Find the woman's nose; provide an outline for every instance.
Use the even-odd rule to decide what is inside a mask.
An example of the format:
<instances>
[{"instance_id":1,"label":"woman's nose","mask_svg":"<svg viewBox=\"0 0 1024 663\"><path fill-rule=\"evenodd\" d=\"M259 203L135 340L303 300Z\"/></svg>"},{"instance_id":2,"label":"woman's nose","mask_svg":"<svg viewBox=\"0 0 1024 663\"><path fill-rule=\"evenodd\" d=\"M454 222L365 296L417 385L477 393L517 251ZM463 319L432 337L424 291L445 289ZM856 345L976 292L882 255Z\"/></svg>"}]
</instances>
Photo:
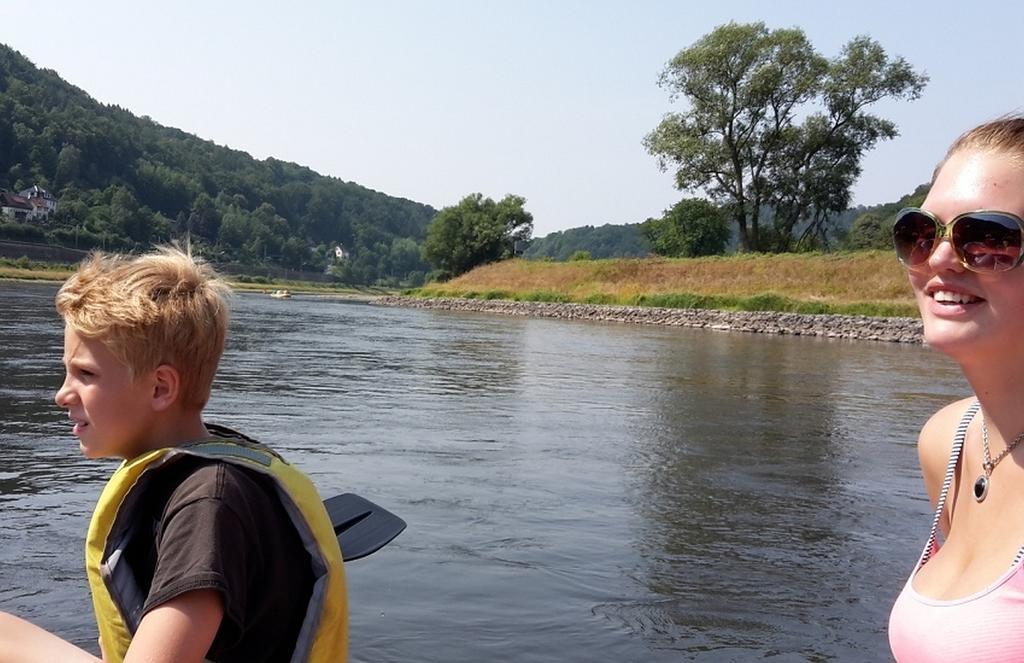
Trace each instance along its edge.
<instances>
[{"instance_id":1,"label":"woman's nose","mask_svg":"<svg viewBox=\"0 0 1024 663\"><path fill-rule=\"evenodd\" d=\"M956 251L953 246L952 242L948 237L940 240L937 246L935 246L928 259L929 266L932 270L937 272L944 271L962 271L965 269Z\"/></svg>"}]
</instances>

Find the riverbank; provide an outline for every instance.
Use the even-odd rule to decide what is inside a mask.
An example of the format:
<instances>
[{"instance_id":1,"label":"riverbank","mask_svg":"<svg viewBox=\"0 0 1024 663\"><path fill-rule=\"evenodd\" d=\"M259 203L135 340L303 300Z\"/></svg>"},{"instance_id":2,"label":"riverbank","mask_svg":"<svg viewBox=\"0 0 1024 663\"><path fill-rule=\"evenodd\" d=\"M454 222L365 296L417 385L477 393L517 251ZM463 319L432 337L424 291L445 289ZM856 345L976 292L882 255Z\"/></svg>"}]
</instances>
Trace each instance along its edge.
<instances>
[{"instance_id":1,"label":"riverbank","mask_svg":"<svg viewBox=\"0 0 1024 663\"><path fill-rule=\"evenodd\" d=\"M432 283L410 294L432 298L489 299L543 302L553 302L735 311L771 311L792 313L887 317L917 317L917 309L905 273L890 251L865 251L823 254L753 254L677 259L658 258L589 260L558 262L515 259L482 266L445 283Z\"/></svg>"},{"instance_id":2,"label":"riverbank","mask_svg":"<svg viewBox=\"0 0 1024 663\"><path fill-rule=\"evenodd\" d=\"M0 280L35 281L64 282L73 272L72 269L60 267L45 269L34 267L23 267L7 264L0 264Z\"/></svg>"},{"instance_id":3,"label":"riverbank","mask_svg":"<svg viewBox=\"0 0 1024 663\"><path fill-rule=\"evenodd\" d=\"M280 279L275 280L263 279L256 282L228 274L223 276L232 289L237 291L266 293L280 289L286 289L295 294L314 295L333 298L366 301L391 294L395 290L373 286L349 286ZM0 280L29 281L37 281L61 283L74 273L74 269L58 266L53 267L36 265L28 267L22 267L11 263L5 264L0 263Z\"/></svg>"},{"instance_id":4,"label":"riverbank","mask_svg":"<svg viewBox=\"0 0 1024 663\"><path fill-rule=\"evenodd\" d=\"M287 290L292 294L297 294L319 296L328 298L347 299L362 301L370 301L380 297L392 294L394 290L372 286L337 286L297 281L277 280L270 284L239 282L229 275L225 277L232 290L247 292L257 292L267 294L276 290Z\"/></svg>"},{"instance_id":5,"label":"riverbank","mask_svg":"<svg viewBox=\"0 0 1024 663\"><path fill-rule=\"evenodd\" d=\"M385 296L372 301L376 305L551 318L698 328L725 331L803 336L913 344L923 343L920 319L904 317L884 317L748 311L727 311L703 309L683 309L656 307L448 298L429 298L405 296Z\"/></svg>"}]
</instances>

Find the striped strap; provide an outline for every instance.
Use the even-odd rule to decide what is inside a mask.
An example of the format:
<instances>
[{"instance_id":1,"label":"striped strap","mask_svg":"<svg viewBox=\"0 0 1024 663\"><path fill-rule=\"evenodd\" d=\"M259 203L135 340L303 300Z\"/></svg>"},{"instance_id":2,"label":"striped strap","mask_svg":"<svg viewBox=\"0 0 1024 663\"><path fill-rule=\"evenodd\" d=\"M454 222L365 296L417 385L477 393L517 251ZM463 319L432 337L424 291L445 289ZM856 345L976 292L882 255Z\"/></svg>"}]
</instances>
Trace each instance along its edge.
<instances>
[{"instance_id":1,"label":"striped strap","mask_svg":"<svg viewBox=\"0 0 1024 663\"><path fill-rule=\"evenodd\" d=\"M940 522L950 488L964 443L968 427L980 408L980 404L976 399L964 413L957 427L951 452L932 524L931 531L923 552L919 566L923 566L937 549L937 540Z\"/></svg>"}]
</instances>

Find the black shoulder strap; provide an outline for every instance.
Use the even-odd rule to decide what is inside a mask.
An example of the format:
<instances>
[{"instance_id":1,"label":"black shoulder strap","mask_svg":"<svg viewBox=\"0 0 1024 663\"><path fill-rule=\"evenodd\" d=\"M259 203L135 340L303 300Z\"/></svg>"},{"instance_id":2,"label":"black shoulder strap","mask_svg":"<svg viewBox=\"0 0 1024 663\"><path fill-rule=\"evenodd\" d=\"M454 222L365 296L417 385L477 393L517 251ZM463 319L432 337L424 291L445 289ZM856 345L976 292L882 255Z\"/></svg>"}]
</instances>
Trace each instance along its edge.
<instances>
[{"instance_id":1,"label":"black shoulder strap","mask_svg":"<svg viewBox=\"0 0 1024 663\"><path fill-rule=\"evenodd\" d=\"M936 549L937 540L941 518L962 450L969 425L980 408L980 404L976 399L964 413L957 427L946 471L933 520L930 534L921 558L920 566L926 563Z\"/></svg>"}]
</instances>

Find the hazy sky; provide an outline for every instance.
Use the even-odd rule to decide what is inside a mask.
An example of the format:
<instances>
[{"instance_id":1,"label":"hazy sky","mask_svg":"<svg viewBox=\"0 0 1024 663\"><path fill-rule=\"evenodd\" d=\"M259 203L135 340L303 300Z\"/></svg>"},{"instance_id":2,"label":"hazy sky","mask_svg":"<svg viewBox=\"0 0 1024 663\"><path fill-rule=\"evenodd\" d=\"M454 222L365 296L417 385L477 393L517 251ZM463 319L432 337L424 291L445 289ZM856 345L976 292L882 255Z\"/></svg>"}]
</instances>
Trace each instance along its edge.
<instances>
[{"instance_id":1,"label":"hazy sky","mask_svg":"<svg viewBox=\"0 0 1024 663\"><path fill-rule=\"evenodd\" d=\"M861 205L893 201L926 179L951 139L979 121L1024 108L1024 3L1015 0L803 2L722 0L703 2L525 0L520 2L464 1L184 1L172 2L2 2L0 40L99 99L260 158L274 156L393 195L444 207L475 191L496 198L512 192L524 196L535 219L535 237L574 226L637 222L656 216L682 196L640 143L666 112L679 109L655 83L667 60L723 22L763 21L771 28L800 26L823 55L834 56L851 36L867 34L932 78L920 101L882 104L873 110L897 122L901 135L870 152L852 198Z\"/></svg>"}]
</instances>

